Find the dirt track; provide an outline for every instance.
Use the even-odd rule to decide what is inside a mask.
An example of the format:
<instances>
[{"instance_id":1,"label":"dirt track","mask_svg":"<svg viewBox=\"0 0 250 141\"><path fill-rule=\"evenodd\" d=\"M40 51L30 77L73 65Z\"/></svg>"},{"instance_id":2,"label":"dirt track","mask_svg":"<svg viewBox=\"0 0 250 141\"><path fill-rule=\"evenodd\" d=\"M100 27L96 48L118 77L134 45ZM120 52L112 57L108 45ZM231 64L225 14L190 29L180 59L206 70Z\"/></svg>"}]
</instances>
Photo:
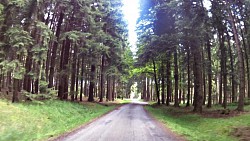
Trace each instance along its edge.
<instances>
[{"instance_id":1,"label":"dirt track","mask_svg":"<svg viewBox=\"0 0 250 141\"><path fill-rule=\"evenodd\" d=\"M139 104L127 104L97 120L79 130L59 139L61 141L179 141L183 139L177 137L171 132L165 128L149 116L143 108L143 105Z\"/></svg>"}]
</instances>

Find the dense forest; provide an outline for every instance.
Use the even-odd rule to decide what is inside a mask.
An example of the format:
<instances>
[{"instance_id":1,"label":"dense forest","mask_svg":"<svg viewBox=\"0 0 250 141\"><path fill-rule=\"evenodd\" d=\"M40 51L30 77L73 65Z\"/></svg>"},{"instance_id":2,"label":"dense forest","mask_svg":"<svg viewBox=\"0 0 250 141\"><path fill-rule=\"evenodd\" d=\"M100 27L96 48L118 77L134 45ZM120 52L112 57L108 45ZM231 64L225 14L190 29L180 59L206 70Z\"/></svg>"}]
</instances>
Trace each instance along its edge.
<instances>
[{"instance_id":1,"label":"dense forest","mask_svg":"<svg viewBox=\"0 0 250 141\"><path fill-rule=\"evenodd\" d=\"M206 140L210 141L219 140L250 140L250 36L250 0L129 0L77 0L0 0L0 140L77 140L180 140ZM139 2L137 14L131 16L139 15L136 24L136 31L137 36L136 51L134 51L134 44L131 40L131 26L126 14L136 10L135 2Z\"/></svg>"},{"instance_id":2,"label":"dense forest","mask_svg":"<svg viewBox=\"0 0 250 141\"><path fill-rule=\"evenodd\" d=\"M226 110L228 103L238 103L238 111L244 111L244 105L250 97L250 70L249 66L250 44L249 12L250 0L212 0L208 1L202 0L140 0L140 15L137 26L138 42L138 50L135 58L129 47L127 23L123 20L122 0L52 0L48 1L26 0L3 0L0 5L0 84L1 96L11 96L13 103L24 99L29 100L36 98L45 98L57 95L60 100L82 101L84 96L91 102L97 98L101 103L104 99L111 102L116 98L130 97L131 85L137 84L137 93L146 101L154 100L161 104L171 105L172 103L178 108L180 104L184 104L188 107L194 105L194 112L202 112L203 104L209 108L215 104L221 104ZM205 6L205 2L210 2L211 6Z\"/></svg>"},{"instance_id":3,"label":"dense forest","mask_svg":"<svg viewBox=\"0 0 250 141\"><path fill-rule=\"evenodd\" d=\"M35 98L45 99L57 95L59 99L64 100L70 99L72 101L78 100L82 101L84 97L88 97L88 101L94 101L94 97L98 97L101 103L105 97L108 101L112 101L116 97L128 97L129 91L130 66L133 61L132 54L127 40L128 34L126 27L126 23L123 18L122 8L122 4L121 0L44 0L40 1L36 0L1 0L0 5L0 88L2 96L8 96L12 98L12 102L16 102L26 99L31 100Z\"/></svg>"},{"instance_id":4,"label":"dense forest","mask_svg":"<svg viewBox=\"0 0 250 141\"><path fill-rule=\"evenodd\" d=\"M140 79L139 86L142 93L142 98L146 100L154 99L159 103L170 105L172 103L177 107L184 103L187 107L193 105L194 107L193 112L202 112L203 104L209 108L215 104L221 104L226 110L228 103L238 103L237 111L244 111L244 103L248 103L250 96L250 71L249 67L250 43L250 16L249 14L250 0L212 0L208 1L204 0L140 0L140 17L138 20L138 48L136 64ZM204 5L211 2L211 6Z\"/></svg>"}]
</instances>

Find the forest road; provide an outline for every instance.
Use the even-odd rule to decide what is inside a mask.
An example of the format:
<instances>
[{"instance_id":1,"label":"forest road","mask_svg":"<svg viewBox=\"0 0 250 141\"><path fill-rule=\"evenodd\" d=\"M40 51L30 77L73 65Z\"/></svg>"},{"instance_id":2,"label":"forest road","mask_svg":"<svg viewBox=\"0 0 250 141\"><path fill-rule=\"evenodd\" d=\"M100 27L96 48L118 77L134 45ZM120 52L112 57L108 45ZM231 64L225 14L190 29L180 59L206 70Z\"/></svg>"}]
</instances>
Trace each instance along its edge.
<instances>
[{"instance_id":1,"label":"forest road","mask_svg":"<svg viewBox=\"0 0 250 141\"><path fill-rule=\"evenodd\" d=\"M149 116L147 112L144 109L142 104L136 103L132 103L122 106L115 110L95 121L84 127L83 128L69 134L56 140L60 141L179 141L184 140L178 137L169 130Z\"/></svg>"}]
</instances>

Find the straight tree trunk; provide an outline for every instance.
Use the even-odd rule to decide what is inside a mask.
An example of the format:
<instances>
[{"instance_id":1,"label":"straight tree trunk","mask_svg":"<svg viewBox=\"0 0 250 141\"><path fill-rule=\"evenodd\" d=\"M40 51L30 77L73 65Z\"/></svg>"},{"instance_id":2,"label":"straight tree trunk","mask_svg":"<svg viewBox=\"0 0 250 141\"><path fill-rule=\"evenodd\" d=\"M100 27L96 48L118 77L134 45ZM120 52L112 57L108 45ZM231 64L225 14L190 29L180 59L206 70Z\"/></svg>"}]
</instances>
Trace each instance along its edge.
<instances>
[{"instance_id":1,"label":"straight tree trunk","mask_svg":"<svg viewBox=\"0 0 250 141\"><path fill-rule=\"evenodd\" d=\"M112 91L112 101L116 100L115 99L115 92L116 94L115 90L116 78L117 77L113 76L113 80Z\"/></svg>"},{"instance_id":2,"label":"straight tree trunk","mask_svg":"<svg viewBox=\"0 0 250 141\"><path fill-rule=\"evenodd\" d=\"M192 49L192 53L194 57L194 92L195 90L194 97L194 107L193 111L201 113L202 111L203 98L202 89L202 70L201 63L202 59L201 54L201 50L199 46L198 46L199 44L197 40L195 39L196 40L192 41L193 45L191 49Z\"/></svg>"},{"instance_id":3,"label":"straight tree trunk","mask_svg":"<svg viewBox=\"0 0 250 141\"><path fill-rule=\"evenodd\" d=\"M18 92L19 94L18 90L19 86L19 81L21 81L15 78L13 80L13 92L12 103L19 102L19 97Z\"/></svg>"},{"instance_id":4,"label":"straight tree trunk","mask_svg":"<svg viewBox=\"0 0 250 141\"><path fill-rule=\"evenodd\" d=\"M61 75L60 73L59 87L58 96L61 100L66 99L64 100L68 99L68 74L67 69L69 58L69 54L71 43L69 39L67 37L66 39L62 49L61 56L60 71Z\"/></svg>"},{"instance_id":5,"label":"straight tree trunk","mask_svg":"<svg viewBox=\"0 0 250 141\"><path fill-rule=\"evenodd\" d=\"M28 92L31 92L31 77L29 73L30 73L32 68L31 69L32 63L32 54L31 52L32 46L27 49L28 54L26 58L25 69L24 81L23 85L23 89ZM27 17L24 28L25 31L29 32L32 30L30 29L32 24L37 20L37 9L36 11L38 4L37 6L37 2L36 0L32 0L27 13ZM37 30L35 29L31 34L32 37L35 38L36 38Z\"/></svg>"},{"instance_id":6,"label":"straight tree trunk","mask_svg":"<svg viewBox=\"0 0 250 141\"><path fill-rule=\"evenodd\" d=\"M208 75L207 73L208 77L208 102L207 107L210 108L212 107L212 66L211 51L211 47L210 40L207 41L207 46L208 62Z\"/></svg>"},{"instance_id":7,"label":"straight tree trunk","mask_svg":"<svg viewBox=\"0 0 250 141\"><path fill-rule=\"evenodd\" d=\"M101 63L102 61L101 66L100 79L101 79L100 82L100 98L99 102L103 102L103 97L105 92L104 89L104 69L105 61L105 57L103 54L102 56Z\"/></svg>"},{"instance_id":8,"label":"straight tree trunk","mask_svg":"<svg viewBox=\"0 0 250 141\"><path fill-rule=\"evenodd\" d=\"M155 60L153 59L152 58L153 63L154 73L155 86L156 90L157 100L158 105L160 105L160 96L158 83L157 79L156 68Z\"/></svg>"},{"instance_id":9,"label":"straight tree trunk","mask_svg":"<svg viewBox=\"0 0 250 141\"><path fill-rule=\"evenodd\" d=\"M224 80L224 76L226 75L224 75L226 67L225 64L226 63L225 56L226 55L225 52L226 54L225 49L225 42L224 44L225 40L224 33L223 29L221 30L219 30L219 40L220 44L221 56L221 68L220 79L219 94L219 104L222 104L222 101L225 101L223 100L222 91L225 95L224 88L225 87Z\"/></svg>"},{"instance_id":10,"label":"straight tree trunk","mask_svg":"<svg viewBox=\"0 0 250 141\"><path fill-rule=\"evenodd\" d=\"M107 83L106 88L107 86L106 97L106 101L111 101L110 98L110 86L109 88L110 83L110 79L108 75L107 76Z\"/></svg>"},{"instance_id":11,"label":"straight tree trunk","mask_svg":"<svg viewBox=\"0 0 250 141\"><path fill-rule=\"evenodd\" d=\"M249 98L250 95L250 78L249 65L249 61L248 52L247 45L245 44L247 44L245 40L245 37L241 28L240 29L242 37L242 41L244 49L244 51L245 55L244 53L246 68L247 82L247 95L249 99L250 97Z\"/></svg>"},{"instance_id":12,"label":"straight tree trunk","mask_svg":"<svg viewBox=\"0 0 250 141\"><path fill-rule=\"evenodd\" d=\"M219 104L222 105L222 95L223 83L222 81L223 77L222 79L223 75L222 74L223 70L222 69L219 75Z\"/></svg>"},{"instance_id":13,"label":"straight tree trunk","mask_svg":"<svg viewBox=\"0 0 250 141\"><path fill-rule=\"evenodd\" d=\"M202 61L204 62L202 66L203 68L203 105L207 104L206 103L207 98L205 97L207 97L206 88L206 70L205 66L206 68L205 64L206 66L205 62L205 58L204 51L202 51Z\"/></svg>"},{"instance_id":14,"label":"straight tree trunk","mask_svg":"<svg viewBox=\"0 0 250 141\"><path fill-rule=\"evenodd\" d=\"M151 89L150 94L150 100L153 101L154 89L153 85L153 81L154 80L150 79L150 91Z\"/></svg>"},{"instance_id":15,"label":"straight tree trunk","mask_svg":"<svg viewBox=\"0 0 250 141\"><path fill-rule=\"evenodd\" d=\"M89 89L88 91L89 83L88 76L87 74L86 80L84 82L84 96L87 97L88 97Z\"/></svg>"},{"instance_id":16,"label":"straight tree trunk","mask_svg":"<svg viewBox=\"0 0 250 141\"><path fill-rule=\"evenodd\" d=\"M93 102L94 100L94 95L95 81L95 77L96 67L93 63L91 66L90 84L89 87L89 95L88 100L89 102Z\"/></svg>"},{"instance_id":17,"label":"straight tree trunk","mask_svg":"<svg viewBox=\"0 0 250 141\"><path fill-rule=\"evenodd\" d=\"M171 97L171 53L169 52L167 57L166 70L167 85L167 94L166 105L169 106L170 105Z\"/></svg>"},{"instance_id":18,"label":"straight tree trunk","mask_svg":"<svg viewBox=\"0 0 250 141\"><path fill-rule=\"evenodd\" d=\"M162 61L162 67L161 65L162 69L161 72L162 84L161 82L162 90L162 98L161 101L162 99L162 104L165 104L165 82L164 69L164 65Z\"/></svg>"},{"instance_id":19,"label":"straight tree trunk","mask_svg":"<svg viewBox=\"0 0 250 141\"><path fill-rule=\"evenodd\" d=\"M222 63L223 67L223 89L224 97L223 102L223 106L226 110L227 104L227 96L228 98L227 93L227 66L226 68L227 64L226 66L227 55L227 51L225 46L223 46L222 53L222 55L221 55L223 59L223 65ZM223 40L224 42L224 39Z\"/></svg>"},{"instance_id":20,"label":"straight tree trunk","mask_svg":"<svg viewBox=\"0 0 250 141\"><path fill-rule=\"evenodd\" d=\"M80 94L80 101L84 100L83 99L83 93L84 91L85 93L84 88L86 84L86 79L84 82L84 69L85 71L84 67L85 69L84 62L84 57L82 57L81 71L81 81Z\"/></svg>"},{"instance_id":21,"label":"straight tree trunk","mask_svg":"<svg viewBox=\"0 0 250 141\"><path fill-rule=\"evenodd\" d=\"M24 78L23 89L28 92L31 92L31 78L30 74L29 74L32 68L32 53L30 52L29 51L26 59L25 68L26 74L25 72Z\"/></svg>"},{"instance_id":22,"label":"straight tree trunk","mask_svg":"<svg viewBox=\"0 0 250 141\"><path fill-rule=\"evenodd\" d=\"M77 46L75 45L74 44L73 57L71 69L71 83L70 87L71 101L74 101L75 99L75 87L76 79L76 75L79 75L76 73L77 65Z\"/></svg>"},{"instance_id":23,"label":"straight tree trunk","mask_svg":"<svg viewBox=\"0 0 250 141\"><path fill-rule=\"evenodd\" d=\"M249 31L249 29L247 25L249 24L245 23L248 21L245 21L244 25L245 33L246 37L247 35L246 39L247 38L248 49L245 49L249 52L247 52L249 56L250 54L250 35L248 31ZM250 74L249 70L250 72L249 68L250 69L248 66L248 75L247 73L248 77L248 82L247 80L248 86L248 93L247 96L248 94L248 99L250 99ZM250 16L248 14L245 15ZM249 61L248 59L248 63L250 63ZM249 60L249 57L248 58Z\"/></svg>"},{"instance_id":24,"label":"straight tree trunk","mask_svg":"<svg viewBox=\"0 0 250 141\"><path fill-rule=\"evenodd\" d=\"M40 77L41 65L41 61L37 61L39 62L34 63L36 67L35 66L36 73L37 77L36 75L35 84L35 94L39 94L40 90L39 92L40 86Z\"/></svg>"},{"instance_id":25,"label":"straight tree trunk","mask_svg":"<svg viewBox=\"0 0 250 141\"><path fill-rule=\"evenodd\" d=\"M235 86L235 81L234 77L235 77L234 65L234 61L233 57L231 44L230 41L231 40L228 32L227 31L228 45L229 49L230 61L231 75L231 83L232 91L231 89L232 102L235 102L236 101Z\"/></svg>"},{"instance_id":26,"label":"straight tree trunk","mask_svg":"<svg viewBox=\"0 0 250 141\"><path fill-rule=\"evenodd\" d=\"M78 58L77 61L77 66L76 75L77 73L76 77L76 81L75 84L76 82L76 87L75 100L77 101L78 100L79 86L79 76L80 62L80 58Z\"/></svg>"},{"instance_id":27,"label":"straight tree trunk","mask_svg":"<svg viewBox=\"0 0 250 141\"><path fill-rule=\"evenodd\" d=\"M174 73L175 85L175 100L174 105L175 107L179 107L178 91L178 87L179 83L178 83L179 81L179 77L178 72L179 74L178 69L178 59L177 48L174 53L174 66L175 64L174 69L174 71L175 75Z\"/></svg>"},{"instance_id":28,"label":"straight tree trunk","mask_svg":"<svg viewBox=\"0 0 250 141\"><path fill-rule=\"evenodd\" d=\"M61 12L59 17L57 25L56 32L55 37L56 35L56 41L54 41L51 54L52 54L51 57L50 67L49 72L50 70L49 77L49 81L48 88L52 88L53 87L54 77L55 71L56 57L58 45L60 33L61 33L61 28L63 21L64 18L64 14L65 13Z\"/></svg>"},{"instance_id":29,"label":"straight tree trunk","mask_svg":"<svg viewBox=\"0 0 250 141\"><path fill-rule=\"evenodd\" d=\"M150 93L153 93L151 92L150 91L150 81L152 80L146 77L146 85L147 83L146 88L147 92L146 101L150 101L150 96L151 98Z\"/></svg>"},{"instance_id":30,"label":"straight tree trunk","mask_svg":"<svg viewBox=\"0 0 250 141\"><path fill-rule=\"evenodd\" d=\"M183 104L186 104L186 100L185 87L183 85L182 89L183 97L182 95L183 99ZM182 81L180 82L185 82L186 78L185 80L185 71L182 71L183 75L182 73Z\"/></svg>"},{"instance_id":31,"label":"straight tree trunk","mask_svg":"<svg viewBox=\"0 0 250 141\"><path fill-rule=\"evenodd\" d=\"M147 86L146 77L142 79L142 89L143 87L142 94L142 99L146 100L147 88Z\"/></svg>"},{"instance_id":32,"label":"straight tree trunk","mask_svg":"<svg viewBox=\"0 0 250 141\"><path fill-rule=\"evenodd\" d=\"M188 90L187 96L187 100L186 107L189 107L190 106L191 94L190 89L191 91L191 79L190 74L191 76L190 65L190 50L188 46L187 53L187 73L188 77L187 75L188 79L187 81L188 85L187 91Z\"/></svg>"},{"instance_id":33,"label":"straight tree trunk","mask_svg":"<svg viewBox=\"0 0 250 141\"><path fill-rule=\"evenodd\" d=\"M244 62L243 55L239 38L238 32L236 26L235 19L232 14L230 7L230 5L227 1L227 8L229 16L229 21L232 27L237 51L238 57L238 65L239 69L238 73L240 81L239 86L239 98L237 110L240 111L244 111L244 104L245 88L245 77Z\"/></svg>"},{"instance_id":34,"label":"straight tree trunk","mask_svg":"<svg viewBox=\"0 0 250 141\"><path fill-rule=\"evenodd\" d=\"M182 90L183 90L183 86L182 86L182 79L183 79L183 76L182 75L184 74L182 73L183 72L183 69L182 72L179 73L179 104L181 104L182 98L184 100L182 96L183 94L182 93L183 91ZM181 66L182 63L181 63L181 61L179 61L179 66ZM180 57L179 57L180 58ZM181 59L180 60L181 60Z\"/></svg>"}]
</instances>

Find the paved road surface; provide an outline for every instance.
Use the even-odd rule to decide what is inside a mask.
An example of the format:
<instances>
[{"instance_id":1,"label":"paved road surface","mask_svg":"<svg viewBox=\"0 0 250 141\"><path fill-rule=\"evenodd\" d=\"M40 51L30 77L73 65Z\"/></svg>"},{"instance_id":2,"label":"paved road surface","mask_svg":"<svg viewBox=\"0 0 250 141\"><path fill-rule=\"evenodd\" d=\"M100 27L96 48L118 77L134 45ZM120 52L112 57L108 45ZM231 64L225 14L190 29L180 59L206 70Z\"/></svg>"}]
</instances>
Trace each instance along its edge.
<instances>
[{"instance_id":1,"label":"paved road surface","mask_svg":"<svg viewBox=\"0 0 250 141\"><path fill-rule=\"evenodd\" d=\"M127 104L97 120L83 128L65 137L58 139L61 141L178 141L181 139L175 137L175 136L154 120L146 113L141 104L131 103L133 104Z\"/></svg>"}]
</instances>

